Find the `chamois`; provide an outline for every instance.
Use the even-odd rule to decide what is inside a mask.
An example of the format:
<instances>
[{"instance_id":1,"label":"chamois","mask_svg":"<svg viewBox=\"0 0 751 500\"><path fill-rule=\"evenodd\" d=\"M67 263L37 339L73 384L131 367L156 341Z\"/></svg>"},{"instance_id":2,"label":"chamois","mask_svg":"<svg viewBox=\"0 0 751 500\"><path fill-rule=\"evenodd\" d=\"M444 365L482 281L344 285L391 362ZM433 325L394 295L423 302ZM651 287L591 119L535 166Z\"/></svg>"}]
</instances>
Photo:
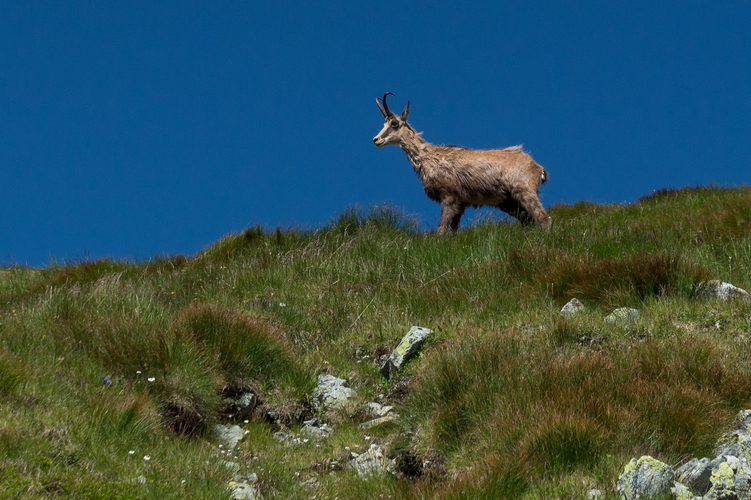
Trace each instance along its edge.
<instances>
[{"instance_id":1,"label":"chamois","mask_svg":"<svg viewBox=\"0 0 751 500\"><path fill-rule=\"evenodd\" d=\"M551 219L544 209L537 196L539 184L548 181L548 172L518 146L501 149L476 150L458 146L434 145L424 140L407 121L410 108L409 100L401 115L397 116L388 109L386 97L394 94L387 92L382 99L376 97L376 103L385 118L383 129L372 141L379 148L393 144L398 145L407 155L428 197L441 204L441 213L437 233L442 235L448 229L457 230L466 206L494 205L524 223L533 221L549 231L551 224Z\"/></svg>"}]
</instances>

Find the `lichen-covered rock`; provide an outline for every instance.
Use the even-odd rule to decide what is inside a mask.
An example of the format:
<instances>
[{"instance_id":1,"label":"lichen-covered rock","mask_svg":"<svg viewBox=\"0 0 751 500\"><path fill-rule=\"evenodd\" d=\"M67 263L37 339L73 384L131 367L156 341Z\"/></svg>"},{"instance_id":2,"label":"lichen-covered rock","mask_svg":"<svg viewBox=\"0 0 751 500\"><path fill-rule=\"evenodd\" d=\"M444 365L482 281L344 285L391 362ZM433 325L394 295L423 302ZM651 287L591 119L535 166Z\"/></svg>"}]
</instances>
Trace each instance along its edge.
<instances>
[{"instance_id":1,"label":"lichen-covered rock","mask_svg":"<svg viewBox=\"0 0 751 500\"><path fill-rule=\"evenodd\" d=\"M581 311L584 307L582 303L576 298L573 298L563 306L559 313L560 316L568 317L573 315Z\"/></svg>"},{"instance_id":2,"label":"lichen-covered rock","mask_svg":"<svg viewBox=\"0 0 751 500\"><path fill-rule=\"evenodd\" d=\"M712 485L710 489L704 497L707 500L719 500L732 495L735 481L735 474L731 466L726 462L724 461L719 463L717 467L712 472L710 480Z\"/></svg>"},{"instance_id":3,"label":"lichen-covered rock","mask_svg":"<svg viewBox=\"0 0 751 500\"><path fill-rule=\"evenodd\" d=\"M237 425L215 425L213 429L214 438L218 441L221 446L229 450L234 449L239 441L242 440L245 435L245 431Z\"/></svg>"},{"instance_id":4,"label":"lichen-covered rock","mask_svg":"<svg viewBox=\"0 0 751 500\"><path fill-rule=\"evenodd\" d=\"M712 472L710 479L711 487L707 493L702 497L706 500L722 500L726 499L747 500L751 499L751 468L745 458L741 459L734 456L720 456L713 460L711 466Z\"/></svg>"},{"instance_id":5,"label":"lichen-covered rock","mask_svg":"<svg viewBox=\"0 0 751 500\"><path fill-rule=\"evenodd\" d=\"M350 466L357 471L360 477L365 477L386 472L393 473L395 470L395 464L394 460L389 459L384 455L381 447L377 445L373 444L368 451L355 457L354 459L350 461Z\"/></svg>"},{"instance_id":6,"label":"lichen-covered rock","mask_svg":"<svg viewBox=\"0 0 751 500\"><path fill-rule=\"evenodd\" d=\"M724 301L733 298L743 298L747 300L751 300L751 296L747 291L728 283L717 280L709 280L698 285L695 290L694 295L696 297L707 298L716 298Z\"/></svg>"},{"instance_id":7,"label":"lichen-covered rock","mask_svg":"<svg viewBox=\"0 0 751 500\"><path fill-rule=\"evenodd\" d=\"M674 482L674 484L670 491L673 499L678 500L697 500L702 497L693 495L691 491L684 485L678 482Z\"/></svg>"},{"instance_id":8,"label":"lichen-covered rock","mask_svg":"<svg viewBox=\"0 0 751 500\"><path fill-rule=\"evenodd\" d=\"M710 459L706 458L699 460L695 458L678 468L675 472L676 477L679 482L689 488L692 492L697 493L702 495L708 491L711 486L710 478L712 471Z\"/></svg>"},{"instance_id":9,"label":"lichen-covered rock","mask_svg":"<svg viewBox=\"0 0 751 500\"><path fill-rule=\"evenodd\" d=\"M618 493L627 500L631 500L669 495L675 471L670 466L650 456L643 456L638 459L633 458L625 467L623 473L618 477L617 487Z\"/></svg>"},{"instance_id":10,"label":"lichen-covered rock","mask_svg":"<svg viewBox=\"0 0 751 500\"><path fill-rule=\"evenodd\" d=\"M609 323L627 323L632 320L638 318L640 314L639 310L631 308L624 307L616 309L604 319Z\"/></svg>"},{"instance_id":11,"label":"lichen-covered rock","mask_svg":"<svg viewBox=\"0 0 751 500\"><path fill-rule=\"evenodd\" d=\"M736 430L727 433L719 440L718 445L713 452L714 457L727 456L732 456L745 459L751 463L751 432L744 430Z\"/></svg>"},{"instance_id":12,"label":"lichen-covered rock","mask_svg":"<svg viewBox=\"0 0 751 500\"><path fill-rule=\"evenodd\" d=\"M349 384L347 380L335 377L331 375L319 375L317 388L313 391L313 404L318 409L326 408L333 409L344 407L350 398L356 394L355 391L349 388Z\"/></svg>"},{"instance_id":13,"label":"lichen-covered rock","mask_svg":"<svg viewBox=\"0 0 751 500\"><path fill-rule=\"evenodd\" d=\"M392 353L381 368L381 373L388 379L394 376L407 360L419 351L427 337L434 332L429 329L421 327L413 326L409 331L402 339L400 343Z\"/></svg>"},{"instance_id":14,"label":"lichen-covered rock","mask_svg":"<svg viewBox=\"0 0 751 500\"><path fill-rule=\"evenodd\" d=\"M235 481L230 481L227 485L233 500L262 500L263 496L254 484L248 484L247 482Z\"/></svg>"}]
</instances>

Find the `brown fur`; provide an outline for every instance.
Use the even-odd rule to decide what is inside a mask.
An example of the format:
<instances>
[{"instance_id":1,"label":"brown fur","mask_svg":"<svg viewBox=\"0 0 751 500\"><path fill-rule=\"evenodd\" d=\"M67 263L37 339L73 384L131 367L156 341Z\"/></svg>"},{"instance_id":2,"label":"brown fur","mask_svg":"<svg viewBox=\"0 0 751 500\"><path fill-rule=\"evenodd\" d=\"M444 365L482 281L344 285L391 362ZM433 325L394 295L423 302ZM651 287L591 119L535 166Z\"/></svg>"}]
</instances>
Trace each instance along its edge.
<instances>
[{"instance_id":1,"label":"brown fur","mask_svg":"<svg viewBox=\"0 0 751 500\"><path fill-rule=\"evenodd\" d=\"M385 104L386 94L383 99L383 105L376 101L386 120L383 130L372 140L377 147L395 144L405 151L429 198L441 204L441 213L437 233L442 234L448 229L455 230L459 228L461 218L467 206L489 205L497 207L524 223L533 221L549 231L552 222L539 201L537 194L540 183L547 182L548 172L518 146L501 149L474 150L458 146L434 145L426 141L407 122L409 102L401 116L394 115Z\"/></svg>"}]
</instances>

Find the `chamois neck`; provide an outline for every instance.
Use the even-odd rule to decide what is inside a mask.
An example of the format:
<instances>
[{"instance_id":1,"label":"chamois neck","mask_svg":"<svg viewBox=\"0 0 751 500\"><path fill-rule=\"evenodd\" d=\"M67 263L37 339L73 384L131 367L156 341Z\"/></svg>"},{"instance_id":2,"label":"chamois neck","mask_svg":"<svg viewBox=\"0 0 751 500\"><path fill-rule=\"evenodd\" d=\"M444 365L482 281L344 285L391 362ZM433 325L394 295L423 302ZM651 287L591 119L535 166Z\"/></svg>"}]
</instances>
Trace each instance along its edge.
<instances>
[{"instance_id":1,"label":"chamois neck","mask_svg":"<svg viewBox=\"0 0 751 500\"><path fill-rule=\"evenodd\" d=\"M410 127L407 132L402 138L402 141L399 143L399 147L405 152L413 166L414 170L420 175L424 166L423 157L432 151L433 145L423 139L420 134Z\"/></svg>"}]
</instances>

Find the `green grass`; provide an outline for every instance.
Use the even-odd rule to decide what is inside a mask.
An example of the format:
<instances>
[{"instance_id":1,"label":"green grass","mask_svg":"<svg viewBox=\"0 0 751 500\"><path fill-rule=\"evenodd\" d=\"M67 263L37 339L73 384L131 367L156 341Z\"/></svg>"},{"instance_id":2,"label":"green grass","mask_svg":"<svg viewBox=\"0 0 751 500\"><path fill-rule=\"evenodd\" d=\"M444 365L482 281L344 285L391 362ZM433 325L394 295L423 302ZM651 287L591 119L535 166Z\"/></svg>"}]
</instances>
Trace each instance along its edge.
<instances>
[{"instance_id":1,"label":"green grass","mask_svg":"<svg viewBox=\"0 0 751 500\"><path fill-rule=\"evenodd\" d=\"M260 404L244 427L249 432L232 456L242 474L257 473L264 498L584 498L593 487L614 499L617 476L630 457L650 454L673 465L707 455L739 409L751 408L751 303L693 299L694 288L705 279L720 279L751 290L751 189L703 187L656 192L631 205L574 204L551 207L552 232L481 216L458 233L442 237L420 231L415 220L391 206L349 209L320 229L266 231L259 226L226 236L195 256L164 256L141 262L102 260L53 264L40 269L15 266L0 269L0 498L229 498L226 486L232 476L209 432L213 424L227 422L225 398L253 389ZM413 324L436 331L418 358L410 362L395 380L385 381L373 360L390 351ZM320 415L309 401L319 372L347 378L358 393L350 409ZM350 451L364 451L375 441L400 463L404 476L363 479L342 467ZM272 436L280 424L295 432L314 414L335 426L334 436L284 448ZM402 416L397 422L365 432L356 427L366 418L365 405L381 396ZM642 315L627 326L607 323L604 316L621 305L640 309ZM575 296L586 309L572 318L560 318L559 307ZM302 484L315 476L317 487Z\"/></svg>"}]
</instances>

